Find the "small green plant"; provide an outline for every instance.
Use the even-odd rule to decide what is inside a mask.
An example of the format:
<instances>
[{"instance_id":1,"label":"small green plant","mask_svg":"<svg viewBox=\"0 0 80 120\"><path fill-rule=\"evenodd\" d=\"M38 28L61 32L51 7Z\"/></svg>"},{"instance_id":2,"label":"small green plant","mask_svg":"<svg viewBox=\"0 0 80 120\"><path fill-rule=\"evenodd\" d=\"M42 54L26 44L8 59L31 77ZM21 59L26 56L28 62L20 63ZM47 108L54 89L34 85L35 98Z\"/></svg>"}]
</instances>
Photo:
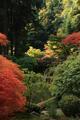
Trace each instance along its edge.
<instances>
[{"instance_id":1,"label":"small green plant","mask_svg":"<svg viewBox=\"0 0 80 120\"><path fill-rule=\"evenodd\" d=\"M59 103L59 107L61 108L65 115L70 116L75 116L75 115L80 113L80 98L74 95L65 95L63 96L62 97L62 98Z\"/></svg>"}]
</instances>

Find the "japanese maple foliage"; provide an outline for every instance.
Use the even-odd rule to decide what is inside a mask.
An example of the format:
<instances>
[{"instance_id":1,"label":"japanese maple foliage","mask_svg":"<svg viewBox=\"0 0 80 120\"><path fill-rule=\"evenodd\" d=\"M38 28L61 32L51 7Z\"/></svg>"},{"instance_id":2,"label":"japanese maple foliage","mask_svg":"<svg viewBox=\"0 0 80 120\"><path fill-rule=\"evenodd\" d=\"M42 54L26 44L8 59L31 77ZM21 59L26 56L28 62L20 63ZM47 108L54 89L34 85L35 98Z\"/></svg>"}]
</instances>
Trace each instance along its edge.
<instances>
[{"instance_id":1,"label":"japanese maple foliage","mask_svg":"<svg viewBox=\"0 0 80 120\"><path fill-rule=\"evenodd\" d=\"M5 57L1 56L0 57L0 120L7 120L8 117L15 112L20 111L22 111L26 102L26 98L23 95L26 89L26 88L22 82L23 76L22 72L19 70L18 66L11 61L6 59Z\"/></svg>"},{"instance_id":2,"label":"japanese maple foliage","mask_svg":"<svg viewBox=\"0 0 80 120\"><path fill-rule=\"evenodd\" d=\"M9 42L6 35L1 33L0 34L0 45L2 46L6 46Z\"/></svg>"},{"instance_id":3,"label":"japanese maple foliage","mask_svg":"<svg viewBox=\"0 0 80 120\"><path fill-rule=\"evenodd\" d=\"M75 32L69 35L64 39L62 41L63 44L66 45L71 44L75 45L79 45L80 43L80 32Z\"/></svg>"}]
</instances>

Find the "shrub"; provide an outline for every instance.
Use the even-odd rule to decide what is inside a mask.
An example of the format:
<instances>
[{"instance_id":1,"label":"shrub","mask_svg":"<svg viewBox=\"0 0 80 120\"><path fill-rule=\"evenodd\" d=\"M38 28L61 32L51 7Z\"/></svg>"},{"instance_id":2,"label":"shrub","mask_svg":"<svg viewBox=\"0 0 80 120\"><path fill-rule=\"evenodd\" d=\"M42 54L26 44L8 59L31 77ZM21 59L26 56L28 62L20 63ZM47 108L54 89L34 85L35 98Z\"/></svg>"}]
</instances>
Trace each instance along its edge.
<instances>
[{"instance_id":1,"label":"shrub","mask_svg":"<svg viewBox=\"0 0 80 120\"><path fill-rule=\"evenodd\" d=\"M70 116L75 116L75 115L80 113L80 98L76 97L78 96L72 95L65 95L63 96L62 97L62 98L59 103L60 108L61 108L65 115Z\"/></svg>"},{"instance_id":2,"label":"shrub","mask_svg":"<svg viewBox=\"0 0 80 120\"><path fill-rule=\"evenodd\" d=\"M44 52L43 52L39 49L34 48L31 46L30 45L29 49L26 54L32 57L38 58L43 56L44 54Z\"/></svg>"},{"instance_id":3,"label":"shrub","mask_svg":"<svg viewBox=\"0 0 80 120\"><path fill-rule=\"evenodd\" d=\"M79 47L80 43L80 32L76 32L74 33L73 33L69 35L64 39L62 41L63 44L66 45L72 44L73 45L78 45Z\"/></svg>"},{"instance_id":4,"label":"shrub","mask_svg":"<svg viewBox=\"0 0 80 120\"><path fill-rule=\"evenodd\" d=\"M49 84L44 80L44 76L42 74L33 72L33 71L30 72L29 70L26 74L25 79L25 84L27 84L28 88L28 92L27 93L29 94L26 94L27 98L29 98L29 102L30 101L34 103L37 103L42 101L46 99L50 96L49 88Z\"/></svg>"},{"instance_id":5,"label":"shrub","mask_svg":"<svg viewBox=\"0 0 80 120\"><path fill-rule=\"evenodd\" d=\"M6 46L8 43L9 42L6 35L1 33L0 34L0 45L2 46Z\"/></svg>"},{"instance_id":6,"label":"shrub","mask_svg":"<svg viewBox=\"0 0 80 120\"><path fill-rule=\"evenodd\" d=\"M63 55L62 53L61 57L65 58L70 55L71 54L73 54L73 52L78 51L79 51L80 47L80 32L75 32L71 34L70 34L60 42L63 44ZM65 55L66 57L64 57Z\"/></svg>"},{"instance_id":7,"label":"shrub","mask_svg":"<svg viewBox=\"0 0 80 120\"><path fill-rule=\"evenodd\" d=\"M28 56L24 56L23 58L18 58L16 59L16 63L20 65L22 69L23 68L28 68L29 70L33 70L34 72L34 70L38 64L36 59L32 57Z\"/></svg>"},{"instance_id":8,"label":"shrub","mask_svg":"<svg viewBox=\"0 0 80 120\"><path fill-rule=\"evenodd\" d=\"M55 69L53 75L53 81L50 88L51 91L54 96L61 96L65 93L74 94L78 96L80 96L80 52L79 54L75 53L77 54L72 55L69 57L68 58L66 61L61 64L58 65Z\"/></svg>"},{"instance_id":9,"label":"shrub","mask_svg":"<svg viewBox=\"0 0 80 120\"><path fill-rule=\"evenodd\" d=\"M50 90L53 96L55 96L57 98L57 102L59 102L59 101L62 97L64 94L73 94L75 96L80 98L80 53L74 53L74 54L68 57L66 61L61 64L60 64L56 67L54 68L53 73L53 80L51 85ZM78 110L80 106L77 106L77 108ZM76 115L76 111L74 111L75 113ZM66 104L65 102L64 104ZM71 112L70 114L72 114Z\"/></svg>"},{"instance_id":10,"label":"shrub","mask_svg":"<svg viewBox=\"0 0 80 120\"><path fill-rule=\"evenodd\" d=\"M55 57L58 57L59 55L59 53L60 55L62 51L62 47L61 43L55 40L53 41L50 40L46 42L48 43L44 45L44 52L46 57L53 57L51 56Z\"/></svg>"},{"instance_id":11,"label":"shrub","mask_svg":"<svg viewBox=\"0 0 80 120\"><path fill-rule=\"evenodd\" d=\"M51 41L55 41L57 42L61 41L62 37L61 36L57 36L53 34L52 33L49 37L50 42Z\"/></svg>"},{"instance_id":12,"label":"shrub","mask_svg":"<svg viewBox=\"0 0 80 120\"><path fill-rule=\"evenodd\" d=\"M6 52L5 49L9 42L6 35L1 33L0 34L0 54L4 54L4 56Z\"/></svg>"},{"instance_id":13,"label":"shrub","mask_svg":"<svg viewBox=\"0 0 80 120\"><path fill-rule=\"evenodd\" d=\"M44 45L44 58L49 58L53 57L53 58L58 60L62 60L66 59L66 57L70 54L70 50L69 47L65 46L59 41L56 40L52 41L54 40L50 40L46 42L48 43ZM71 48L71 47L70 46L70 48Z\"/></svg>"},{"instance_id":14,"label":"shrub","mask_svg":"<svg viewBox=\"0 0 80 120\"><path fill-rule=\"evenodd\" d=\"M55 41L47 41L47 42L44 46L44 56L40 58L37 59L39 64L38 65L39 67L37 68L41 68L42 71L44 71L48 68L52 66L53 66L53 64L58 62L59 58L63 53L62 54L63 49L62 51L62 46L58 41L54 40ZM39 70L40 72L40 69Z\"/></svg>"},{"instance_id":15,"label":"shrub","mask_svg":"<svg viewBox=\"0 0 80 120\"><path fill-rule=\"evenodd\" d=\"M0 57L0 120L7 120L7 118L15 112L20 111L22 111L26 101L25 97L23 95L26 89L26 88L22 82L22 81L24 77L22 73L19 69L17 64L15 64L9 60L8 61L5 57L1 56Z\"/></svg>"}]
</instances>

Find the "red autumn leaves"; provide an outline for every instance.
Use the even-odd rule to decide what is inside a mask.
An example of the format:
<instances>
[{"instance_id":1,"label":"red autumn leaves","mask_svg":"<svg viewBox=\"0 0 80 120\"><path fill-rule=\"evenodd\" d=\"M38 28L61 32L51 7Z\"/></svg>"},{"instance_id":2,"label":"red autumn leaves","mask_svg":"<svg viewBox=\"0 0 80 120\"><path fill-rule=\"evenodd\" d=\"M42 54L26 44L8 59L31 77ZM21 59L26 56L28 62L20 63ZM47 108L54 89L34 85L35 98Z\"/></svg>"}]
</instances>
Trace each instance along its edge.
<instances>
[{"instance_id":1,"label":"red autumn leaves","mask_svg":"<svg viewBox=\"0 0 80 120\"><path fill-rule=\"evenodd\" d=\"M0 120L4 120L6 118L7 120L8 116L17 111L21 111L22 110L24 106L26 101L25 97L23 97L24 91L25 93L26 88L22 82L23 76L22 72L19 70L18 66L9 60L8 61L5 57L1 56L0 57Z\"/></svg>"},{"instance_id":2,"label":"red autumn leaves","mask_svg":"<svg viewBox=\"0 0 80 120\"><path fill-rule=\"evenodd\" d=\"M80 32L75 32L69 35L64 39L62 41L63 44L66 45L72 44L73 45L79 45L80 43Z\"/></svg>"},{"instance_id":3,"label":"red autumn leaves","mask_svg":"<svg viewBox=\"0 0 80 120\"><path fill-rule=\"evenodd\" d=\"M0 34L0 45L2 46L6 46L9 42L6 35L1 33Z\"/></svg>"}]
</instances>

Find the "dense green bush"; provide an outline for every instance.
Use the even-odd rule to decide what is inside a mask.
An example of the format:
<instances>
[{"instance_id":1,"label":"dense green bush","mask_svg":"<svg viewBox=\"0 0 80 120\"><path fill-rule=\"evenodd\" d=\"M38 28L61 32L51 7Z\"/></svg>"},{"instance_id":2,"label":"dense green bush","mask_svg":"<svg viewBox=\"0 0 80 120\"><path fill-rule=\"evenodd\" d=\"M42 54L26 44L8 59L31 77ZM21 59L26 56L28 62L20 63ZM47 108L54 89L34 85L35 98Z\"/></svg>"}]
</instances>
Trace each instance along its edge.
<instances>
[{"instance_id":1,"label":"dense green bush","mask_svg":"<svg viewBox=\"0 0 80 120\"><path fill-rule=\"evenodd\" d=\"M55 69L53 75L53 81L50 89L53 95L57 96L61 96L65 93L74 94L80 97L80 54L75 53L77 54L72 55L69 57L68 58L66 61L61 64L58 65Z\"/></svg>"},{"instance_id":2,"label":"dense green bush","mask_svg":"<svg viewBox=\"0 0 80 120\"><path fill-rule=\"evenodd\" d=\"M26 91L28 91L26 95L28 97L29 101L33 103L37 103L49 98L50 96L49 87L48 83L44 80L44 76L42 74L33 72L34 71L29 72L29 70L26 74L25 79L25 81L24 81L27 86L28 86L28 90Z\"/></svg>"},{"instance_id":3,"label":"dense green bush","mask_svg":"<svg viewBox=\"0 0 80 120\"><path fill-rule=\"evenodd\" d=\"M22 69L23 68L28 68L30 70L34 70L38 64L36 59L32 57L26 56L19 58L16 59L16 63L20 65Z\"/></svg>"},{"instance_id":4,"label":"dense green bush","mask_svg":"<svg viewBox=\"0 0 80 120\"><path fill-rule=\"evenodd\" d=\"M77 96L73 95L65 95L63 96L62 97L62 98L59 103L60 108L61 108L65 115L70 116L74 116L80 112L80 100Z\"/></svg>"},{"instance_id":5,"label":"dense green bush","mask_svg":"<svg viewBox=\"0 0 80 120\"><path fill-rule=\"evenodd\" d=\"M52 69L54 69L53 72L53 80L51 85L50 90L53 96L57 97L58 99L57 98L58 102L57 100L58 103L61 99L63 95L72 94L75 96L80 98L80 53L74 53L74 54L68 57L66 61L61 64L60 64L56 67ZM67 98L66 103L65 101L64 105L67 104L69 98ZM80 106L77 106L77 110L79 107ZM75 113L77 112L75 111L74 111ZM71 113L70 113L71 115L73 114ZM69 109L71 108L66 108ZM75 97L74 99L76 99Z\"/></svg>"}]
</instances>

